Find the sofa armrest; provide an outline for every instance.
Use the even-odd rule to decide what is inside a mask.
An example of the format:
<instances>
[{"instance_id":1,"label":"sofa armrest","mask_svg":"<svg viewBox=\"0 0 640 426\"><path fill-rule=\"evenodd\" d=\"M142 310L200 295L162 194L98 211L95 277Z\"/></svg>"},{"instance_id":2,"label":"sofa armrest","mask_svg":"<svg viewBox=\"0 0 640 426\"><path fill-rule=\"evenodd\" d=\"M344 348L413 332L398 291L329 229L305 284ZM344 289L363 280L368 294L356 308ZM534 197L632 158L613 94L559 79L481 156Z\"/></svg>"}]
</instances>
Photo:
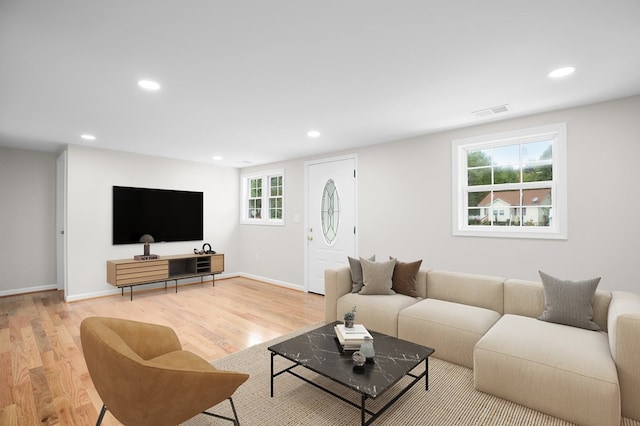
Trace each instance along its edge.
<instances>
[{"instance_id":1,"label":"sofa armrest","mask_svg":"<svg viewBox=\"0 0 640 426\"><path fill-rule=\"evenodd\" d=\"M329 323L338 320L337 313L337 299L342 296L351 292L352 286L352 280L350 266L345 266L326 270L325 271L325 322Z\"/></svg>"},{"instance_id":2,"label":"sofa armrest","mask_svg":"<svg viewBox=\"0 0 640 426\"><path fill-rule=\"evenodd\" d=\"M640 378L640 294L625 292L613 291L608 313L608 329L610 349L618 371L620 387L622 415L636 420L640 420Z\"/></svg>"}]
</instances>

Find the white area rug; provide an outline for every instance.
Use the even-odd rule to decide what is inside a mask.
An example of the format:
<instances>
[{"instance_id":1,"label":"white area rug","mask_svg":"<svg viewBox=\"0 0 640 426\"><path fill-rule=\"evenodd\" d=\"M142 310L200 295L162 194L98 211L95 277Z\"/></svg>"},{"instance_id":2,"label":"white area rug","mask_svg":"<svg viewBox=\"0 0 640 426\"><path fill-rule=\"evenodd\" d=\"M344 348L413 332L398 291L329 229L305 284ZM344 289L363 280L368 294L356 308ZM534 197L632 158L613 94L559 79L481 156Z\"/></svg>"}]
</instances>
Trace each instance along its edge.
<instances>
[{"instance_id":1,"label":"white area rug","mask_svg":"<svg viewBox=\"0 0 640 426\"><path fill-rule=\"evenodd\" d=\"M360 425L360 410L351 406L289 374L284 374L275 378L275 396L270 398L270 353L266 347L320 325L315 325L212 362L216 368L250 373L251 378L237 390L233 397L240 422L242 426L289 425L331 426L336 425ZM429 362L429 391L425 391L423 381L417 384L380 417L372 425L439 425L522 425L537 426L541 425L564 426L569 423L493 396L476 391L473 387L473 371L432 357ZM313 373L298 367L297 371L357 403L360 399L358 394ZM183 426L230 425L230 422L199 414ZM375 400L367 400L367 408L375 410L395 395L393 388ZM225 401L210 411L232 417L229 403ZM277 355L275 359L276 372L292 364ZM640 426L640 422L623 419L621 426Z\"/></svg>"}]
</instances>

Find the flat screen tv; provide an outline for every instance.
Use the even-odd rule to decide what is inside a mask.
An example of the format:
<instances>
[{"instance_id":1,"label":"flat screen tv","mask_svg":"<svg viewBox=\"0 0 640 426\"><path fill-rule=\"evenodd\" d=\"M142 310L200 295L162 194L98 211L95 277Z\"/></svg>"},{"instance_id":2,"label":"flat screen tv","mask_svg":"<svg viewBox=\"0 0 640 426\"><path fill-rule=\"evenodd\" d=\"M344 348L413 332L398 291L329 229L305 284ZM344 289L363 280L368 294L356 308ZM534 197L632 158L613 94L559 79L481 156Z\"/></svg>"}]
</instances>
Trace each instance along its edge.
<instances>
[{"instance_id":1,"label":"flat screen tv","mask_svg":"<svg viewBox=\"0 0 640 426\"><path fill-rule=\"evenodd\" d=\"M203 240L203 192L113 186L113 245L138 243L142 234L150 234L156 242L199 241Z\"/></svg>"}]
</instances>

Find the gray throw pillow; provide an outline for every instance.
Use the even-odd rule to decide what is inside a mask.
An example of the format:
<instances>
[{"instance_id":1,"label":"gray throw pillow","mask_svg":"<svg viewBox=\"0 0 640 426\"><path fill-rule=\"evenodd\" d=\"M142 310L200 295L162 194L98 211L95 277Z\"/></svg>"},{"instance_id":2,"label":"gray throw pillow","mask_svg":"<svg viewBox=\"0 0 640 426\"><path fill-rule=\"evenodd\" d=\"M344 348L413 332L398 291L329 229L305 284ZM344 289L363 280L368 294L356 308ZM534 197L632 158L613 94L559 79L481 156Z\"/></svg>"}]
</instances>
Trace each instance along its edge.
<instances>
[{"instance_id":1,"label":"gray throw pillow","mask_svg":"<svg viewBox=\"0 0 640 426\"><path fill-rule=\"evenodd\" d=\"M389 260L390 261L376 263L363 258L360 258L363 274L363 287L358 293L364 295L391 295L396 294L394 290L392 290L392 277L396 261L395 259Z\"/></svg>"},{"instance_id":2,"label":"gray throw pillow","mask_svg":"<svg viewBox=\"0 0 640 426\"><path fill-rule=\"evenodd\" d=\"M361 263L359 259L351 258L353 257L348 257L349 265L350 263L352 282L352 293L358 293L361 289L363 285L363 276ZM375 253L367 260L375 261Z\"/></svg>"},{"instance_id":3,"label":"gray throw pillow","mask_svg":"<svg viewBox=\"0 0 640 426\"><path fill-rule=\"evenodd\" d=\"M540 276L542 280L544 291L545 308L541 316L537 317L540 320L567 325L596 331L601 329L593 320L593 301L597 287L601 278L600 277L582 281L577 281L561 280L539 271Z\"/></svg>"}]
</instances>

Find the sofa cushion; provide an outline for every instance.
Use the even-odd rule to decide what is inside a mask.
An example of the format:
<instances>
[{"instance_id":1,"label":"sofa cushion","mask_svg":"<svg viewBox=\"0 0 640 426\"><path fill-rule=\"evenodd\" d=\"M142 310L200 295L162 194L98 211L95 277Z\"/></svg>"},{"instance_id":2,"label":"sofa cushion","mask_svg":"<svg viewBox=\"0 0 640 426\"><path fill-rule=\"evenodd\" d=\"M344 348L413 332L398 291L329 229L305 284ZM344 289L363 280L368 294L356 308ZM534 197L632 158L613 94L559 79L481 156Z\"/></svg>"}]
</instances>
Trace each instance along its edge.
<instances>
[{"instance_id":1,"label":"sofa cushion","mask_svg":"<svg viewBox=\"0 0 640 426\"><path fill-rule=\"evenodd\" d=\"M398 337L398 314L407 307L417 303L419 299L399 294L393 295L363 295L355 293L349 293L342 296L337 299L337 306L338 320L342 318L343 313L351 310L353 306L357 306L356 319L356 323L365 325L368 329L383 333L394 337Z\"/></svg>"},{"instance_id":2,"label":"sofa cushion","mask_svg":"<svg viewBox=\"0 0 640 426\"><path fill-rule=\"evenodd\" d=\"M620 395L616 367L610 355L607 334L563 325L545 322L528 317L506 314L476 344L474 352L474 381L476 389L581 425L620 425Z\"/></svg>"},{"instance_id":3,"label":"sofa cushion","mask_svg":"<svg viewBox=\"0 0 640 426\"><path fill-rule=\"evenodd\" d=\"M396 261L392 277L392 288L396 293L414 297L418 297L417 288L417 277L422 261L422 260L412 262L406 262Z\"/></svg>"},{"instance_id":4,"label":"sofa cushion","mask_svg":"<svg viewBox=\"0 0 640 426\"><path fill-rule=\"evenodd\" d=\"M360 258L363 274L363 286L359 293L363 295L392 295L396 293L391 289L392 285L392 276L396 260L394 259L382 262L375 262L362 258Z\"/></svg>"},{"instance_id":5,"label":"sofa cushion","mask_svg":"<svg viewBox=\"0 0 640 426\"><path fill-rule=\"evenodd\" d=\"M473 349L478 340L500 319L500 314L494 311L473 306L449 302L436 299L425 299L401 311L398 318L398 338L403 339L436 349L433 356L441 359L471 368L473 367Z\"/></svg>"},{"instance_id":6,"label":"sofa cushion","mask_svg":"<svg viewBox=\"0 0 640 426\"><path fill-rule=\"evenodd\" d=\"M470 274L446 271L433 270L428 272L427 279L427 297L451 302L464 304L488 309L499 313L503 313L503 288L504 278L498 277Z\"/></svg>"},{"instance_id":7,"label":"sofa cushion","mask_svg":"<svg viewBox=\"0 0 640 426\"><path fill-rule=\"evenodd\" d=\"M543 313L537 318L541 320L556 323L592 330L600 330L599 326L593 322L593 300L600 278L596 278L582 281L578 281L562 280L549 275L541 271L538 271L542 280L544 292L545 308Z\"/></svg>"},{"instance_id":8,"label":"sofa cushion","mask_svg":"<svg viewBox=\"0 0 640 426\"><path fill-rule=\"evenodd\" d=\"M541 282L516 279L510 279L504 282L504 314L513 314L536 318L541 315L544 309L544 292ZM611 297L611 292L603 290L597 290L595 294L593 305L594 312L593 321L603 330L608 330L607 319Z\"/></svg>"},{"instance_id":9,"label":"sofa cushion","mask_svg":"<svg viewBox=\"0 0 640 426\"><path fill-rule=\"evenodd\" d=\"M359 259L348 257L348 261L350 266L351 271L352 283L352 292L356 293L360 291L363 285L363 275L361 263ZM367 260L375 261L375 253Z\"/></svg>"}]
</instances>

